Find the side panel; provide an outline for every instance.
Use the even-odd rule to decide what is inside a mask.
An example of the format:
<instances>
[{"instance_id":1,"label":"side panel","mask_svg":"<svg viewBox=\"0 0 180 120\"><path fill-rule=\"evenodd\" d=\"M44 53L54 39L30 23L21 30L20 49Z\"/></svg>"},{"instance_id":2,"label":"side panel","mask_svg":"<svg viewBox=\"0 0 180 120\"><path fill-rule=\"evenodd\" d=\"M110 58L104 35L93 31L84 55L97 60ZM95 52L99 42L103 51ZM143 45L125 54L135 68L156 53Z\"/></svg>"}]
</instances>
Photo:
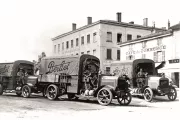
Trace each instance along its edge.
<instances>
[{"instance_id":1,"label":"side panel","mask_svg":"<svg viewBox=\"0 0 180 120\"><path fill-rule=\"evenodd\" d=\"M11 76L12 71L13 63L0 63L0 75L7 76Z\"/></svg>"},{"instance_id":2,"label":"side panel","mask_svg":"<svg viewBox=\"0 0 180 120\"><path fill-rule=\"evenodd\" d=\"M152 89L157 89L157 88L159 85L159 81L160 77L149 77L148 82L148 86Z\"/></svg>"},{"instance_id":3,"label":"side panel","mask_svg":"<svg viewBox=\"0 0 180 120\"><path fill-rule=\"evenodd\" d=\"M130 78L132 78L132 64L128 63L127 64L123 64L119 63L120 64L115 63L117 64L112 64L111 67L111 73L113 73L117 76L122 76L124 74L128 76Z\"/></svg>"},{"instance_id":4,"label":"side panel","mask_svg":"<svg viewBox=\"0 0 180 120\"><path fill-rule=\"evenodd\" d=\"M117 85L117 81L118 77L116 76L102 76L101 78L101 82L100 86L107 85L111 86L115 88Z\"/></svg>"},{"instance_id":5,"label":"side panel","mask_svg":"<svg viewBox=\"0 0 180 120\"><path fill-rule=\"evenodd\" d=\"M58 82L58 78L57 75L61 76L62 74L65 75L71 76L78 75L79 67L79 58L75 57L69 57L67 58L56 58L44 59L41 61L40 68L40 74L42 75L42 79L39 81L44 82Z\"/></svg>"},{"instance_id":6,"label":"side panel","mask_svg":"<svg viewBox=\"0 0 180 120\"><path fill-rule=\"evenodd\" d=\"M77 93L78 87L78 76L72 76L70 77L72 78L68 79L68 83L70 83L69 87L68 85L67 88L67 92L70 93Z\"/></svg>"}]
</instances>

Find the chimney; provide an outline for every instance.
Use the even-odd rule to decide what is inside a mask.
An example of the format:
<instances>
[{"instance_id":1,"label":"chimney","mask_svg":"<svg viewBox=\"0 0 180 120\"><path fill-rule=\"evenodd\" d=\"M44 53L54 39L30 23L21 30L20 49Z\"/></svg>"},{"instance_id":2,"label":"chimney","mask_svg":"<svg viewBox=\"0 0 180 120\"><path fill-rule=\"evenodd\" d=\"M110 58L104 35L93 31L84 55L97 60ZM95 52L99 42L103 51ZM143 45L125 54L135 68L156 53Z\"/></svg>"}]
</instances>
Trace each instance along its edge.
<instances>
[{"instance_id":1,"label":"chimney","mask_svg":"<svg viewBox=\"0 0 180 120\"><path fill-rule=\"evenodd\" d=\"M133 24L134 24L134 21L132 21L128 23Z\"/></svg>"},{"instance_id":2,"label":"chimney","mask_svg":"<svg viewBox=\"0 0 180 120\"><path fill-rule=\"evenodd\" d=\"M74 23L72 23L72 31L76 30L76 24Z\"/></svg>"},{"instance_id":3,"label":"chimney","mask_svg":"<svg viewBox=\"0 0 180 120\"><path fill-rule=\"evenodd\" d=\"M155 21L153 21L153 28L155 28Z\"/></svg>"},{"instance_id":4,"label":"chimney","mask_svg":"<svg viewBox=\"0 0 180 120\"><path fill-rule=\"evenodd\" d=\"M170 21L168 19L168 30L170 27Z\"/></svg>"},{"instance_id":5,"label":"chimney","mask_svg":"<svg viewBox=\"0 0 180 120\"><path fill-rule=\"evenodd\" d=\"M88 25L92 23L92 17L87 17L87 25Z\"/></svg>"},{"instance_id":6,"label":"chimney","mask_svg":"<svg viewBox=\"0 0 180 120\"><path fill-rule=\"evenodd\" d=\"M121 22L121 13L119 12L116 13L117 17L117 22Z\"/></svg>"},{"instance_id":7,"label":"chimney","mask_svg":"<svg viewBox=\"0 0 180 120\"><path fill-rule=\"evenodd\" d=\"M148 18L144 18L143 21L143 26L147 27L148 25Z\"/></svg>"}]
</instances>

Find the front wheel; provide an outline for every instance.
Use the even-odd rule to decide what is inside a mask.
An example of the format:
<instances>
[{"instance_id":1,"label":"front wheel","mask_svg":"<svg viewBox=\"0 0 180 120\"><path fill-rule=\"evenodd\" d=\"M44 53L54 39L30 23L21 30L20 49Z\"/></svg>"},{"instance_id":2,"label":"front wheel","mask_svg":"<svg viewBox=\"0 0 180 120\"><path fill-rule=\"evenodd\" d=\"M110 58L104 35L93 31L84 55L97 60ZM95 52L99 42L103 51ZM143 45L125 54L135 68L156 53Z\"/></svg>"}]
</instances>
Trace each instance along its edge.
<instances>
[{"instance_id":1,"label":"front wheel","mask_svg":"<svg viewBox=\"0 0 180 120\"><path fill-rule=\"evenodd\" d=\"M104 106L105 106L111 103L113 96L111 91L109 91L111 90L107 88L103 88L99 90L97 95L97 99L99 103L100 104Z\"/></svg>"},{"instance_id":2,"label":"front wheel","mask_svg":"<svg viewBox=\"0 0 180 120\"><path fill-rule=\"evenodd\" d=\"M47 94L46 94L48 99L50 100L54 100L58 98L59 96L59 91L57 86L52 84L48 86L47 90Z\"/></svg>"},{"instance_id":3,"label":"front wheel","mask_svg":"<svg viewBox=\"0 0 180 120\"><path fill-rule=\"evenodd\" d=\"M129 105L130 101L131 103L132 98L131 94L128 92L127 91L124 95L118 96L118 98L117 99L120 105Z\"/></svg>"},{"instance_id":4,"label":"front wheel","mask_svg":"<svg viewBox=\"0 0 180 120\"><path fill-rule=\"evenodd\" d=\"M1 83L0 85L0 95L4 94L3 93L3 87Z\"/></svg>"},{"instance_id":5,"label":"front wheel","mask_svg":"<svg viewBox=\"0 0 180 120\"><path fill-rule=\"evenodd\" d=\"M168 94L168 98L170 101L174 101L177 97L177 92L175 88L173 86L171 89L170 87L170 92Z\"/></svg>"},{"instance_id":6,"label":"front wheel","mask_svg":"<svg viewBox=\"0 0 180 120\"><path fill-rule=\"evenodd\" d=\"M146 88L144 91L144 98L147 102L151 102L153 98L153 92L150 88Z\"/></svg>"},{"instance_id":7,"label":"front wheel","mask_svg":"<svg viewBox=\"0 0 180 120\"><path fill-rule=\"evenodd\" d=\"M30 86L26 85L25 84L22 88L22 96L26 98L30 97L31 93L31 89Z\"/></svg>"}]
</instances>

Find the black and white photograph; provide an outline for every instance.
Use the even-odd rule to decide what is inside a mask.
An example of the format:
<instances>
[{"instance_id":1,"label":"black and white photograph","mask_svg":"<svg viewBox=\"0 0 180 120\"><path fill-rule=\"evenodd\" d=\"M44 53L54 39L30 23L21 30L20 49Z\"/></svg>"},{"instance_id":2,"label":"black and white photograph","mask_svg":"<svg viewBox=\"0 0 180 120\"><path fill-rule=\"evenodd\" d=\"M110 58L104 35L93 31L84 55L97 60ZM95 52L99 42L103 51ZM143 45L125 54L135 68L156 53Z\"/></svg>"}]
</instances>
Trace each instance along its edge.
<instances>
[{"instance_id":1,"label":"black and white photograph","mask_svg":"<svg viewBox=\"0 0 180 120\"><path fill-rule=\"evenodd\" d=\"M0 100L0 120L51 120L55 119L68 120L113 120L150 120L154 119L169 120L175 120L179 118L179 103L180 57L180 17L179 12L180 4L180 0L80 0L0 0Z\"/></svg>"}]
</instances>

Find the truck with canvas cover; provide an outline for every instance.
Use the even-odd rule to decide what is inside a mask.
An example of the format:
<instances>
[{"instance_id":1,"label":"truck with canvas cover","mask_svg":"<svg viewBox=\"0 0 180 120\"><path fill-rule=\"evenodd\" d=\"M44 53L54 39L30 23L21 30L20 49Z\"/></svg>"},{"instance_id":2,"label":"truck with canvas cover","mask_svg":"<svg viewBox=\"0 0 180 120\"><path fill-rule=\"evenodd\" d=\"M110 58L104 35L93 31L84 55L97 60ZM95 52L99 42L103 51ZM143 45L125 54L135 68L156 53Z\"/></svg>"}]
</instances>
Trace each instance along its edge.
<instances>
[{"instance_id":1,"label":"truck with canvas cover","mask_svg":"<svg viewBox=\"0 0 180 120\"><path fill-rule=\"evenodd\" d=\"M25 92L28 90L29 90L33 92L33 89L31 89L31 86L36 84L37 82L37 78L34 78L34 73L33 69L34 65L32 62L23 60L17 60L17 61L9 63L0 63L0 95L2 95L4 91L5 92L11 92L15 91L18 96L23 95L23 97L28 97L31 95Z\"/></svg>"},{"instance_id":2,"label":"truck with canvas cover","mask_svg":"<svg viewBox=\"0 0 180 120\"><path fill-rule=\"evenodd\" d=\"M167 95L170 101L171 100L175 100L177 96L177 93L175 88L176 86L171 84L170 80L164 76L158 76L154 61L149 59L134 59L136 60L131 60L118 62L116 63L112 63L110 69L111 67L111 72L118 76L126 75L127 77L125 78L129 79L131 86L132 90L132 94L138 96L144 96L144 99L147 101L152 101L152 99L155 95L162 96Z\"/></svg>"},{"instance_id":3,"label":"truck with canvas cover","mask_svg":"<svg viewBox=\"0 0 180 120\"><path fill-rule=\"evenodd\" d=\"M66 95L67 95L69 100L81 97L85 97L87 98L96 97L98 101L101 105L107 105L111 103L112 99L116 97L117 98L119 99L120 104L127 105L131 102L131 96L129 92L128 93L128 88L125 80L121 79L121 81L115 76L109 76L101 75L99 71L100 66L100 62L98 58L94 56L85 54L80 56L79 55L62 57L46 57L41 60L39 71L39 76L37 88L37 91L41 91L48 99L53 100L57 99L59 96Z\"/></svg>"}]
</instances>

